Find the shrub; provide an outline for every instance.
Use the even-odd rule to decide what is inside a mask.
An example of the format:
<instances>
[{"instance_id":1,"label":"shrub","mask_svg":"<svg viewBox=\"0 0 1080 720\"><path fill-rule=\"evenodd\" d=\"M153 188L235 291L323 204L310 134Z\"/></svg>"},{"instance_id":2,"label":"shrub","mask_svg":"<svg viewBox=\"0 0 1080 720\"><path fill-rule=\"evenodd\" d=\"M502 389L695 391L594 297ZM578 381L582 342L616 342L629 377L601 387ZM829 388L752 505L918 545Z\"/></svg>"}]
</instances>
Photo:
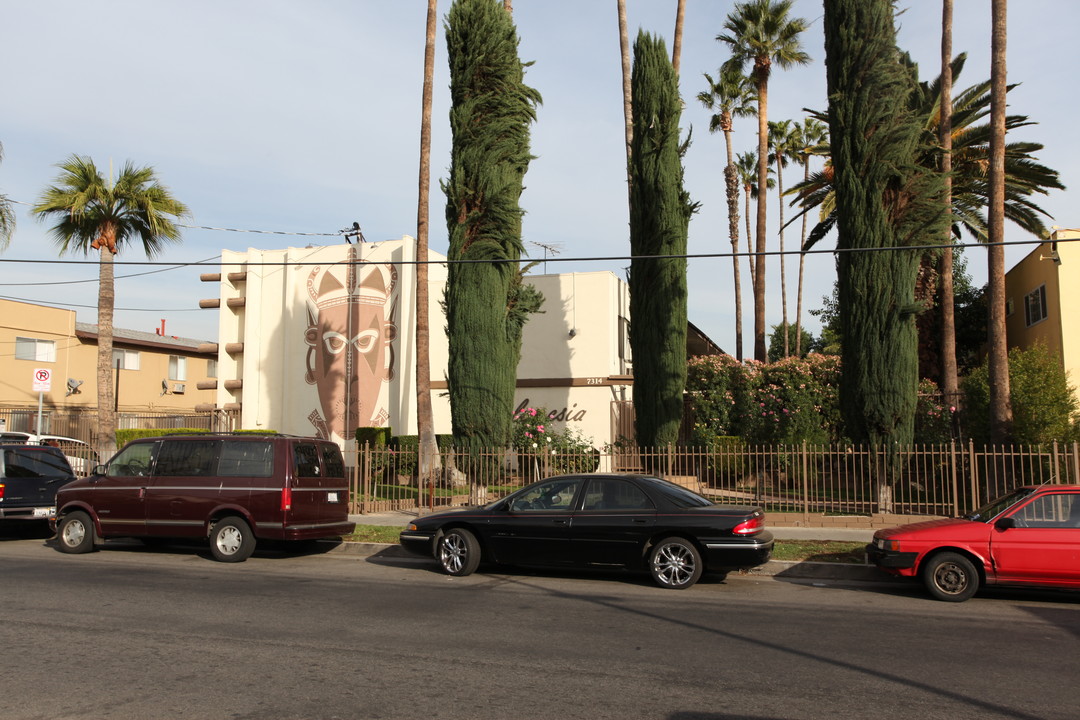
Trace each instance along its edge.
<instances>
[{"instance_id":1,"label":"shrub","mask_svg":"<svg viewBox=\"0 0 1080 720\"><path fill-rule=\"evenodd\" d=\"M1015 348L1009 352L1010 397L1013 413L1013 442L1024 445L1034 445L1077 440L1078 405L1074 392L1060 360L1041 344L1028 349ZM985 362L964 379L962 386L965 398L964 412L965 426L972 439L986 444L990 440L988 368Z\"/></svg>"},{"instance_id":2,"label":"shrub","mask_svg":"<svg viewBox=\"0 0 1080 720\"><path fill-rule=\"evenodd\" d=\"M932 380L924 378L920 381L915 420L915 430L914 439L915 443L937 444L950 442L953 438L953 423L956 407L946 406L942 394L936 384Z\"/></svg>"}]
</instances>

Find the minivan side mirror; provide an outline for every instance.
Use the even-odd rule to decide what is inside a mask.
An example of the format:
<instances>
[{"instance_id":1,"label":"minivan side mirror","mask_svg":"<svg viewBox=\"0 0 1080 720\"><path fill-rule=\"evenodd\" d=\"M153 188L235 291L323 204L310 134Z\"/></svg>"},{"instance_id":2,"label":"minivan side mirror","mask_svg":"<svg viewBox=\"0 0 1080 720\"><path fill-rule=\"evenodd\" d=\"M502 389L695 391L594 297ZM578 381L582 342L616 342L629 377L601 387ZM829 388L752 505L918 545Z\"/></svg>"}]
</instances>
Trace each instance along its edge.
<instances>
[{"instance_id":1,"label":"minivan side mirror","mask_svg":"<svg viewBox=\"0 0 1080 720\"><path fill-rule=\"evenodd\" d=\"M93 469L91 475L96 476L105 476L107 469L107 465L96 465Z\"/></svg>"},{"instance_id":2,"label":"minivan side mirror","mask_svg":"<svg viewBox=\"0 0 1080 720\"><path fill-rule=\"evenodd\" d=\"M995 528L1002 531L1016 527L1016 521L1014 517L1003 517L994 522Z\"/></svg>"}]
</instances>

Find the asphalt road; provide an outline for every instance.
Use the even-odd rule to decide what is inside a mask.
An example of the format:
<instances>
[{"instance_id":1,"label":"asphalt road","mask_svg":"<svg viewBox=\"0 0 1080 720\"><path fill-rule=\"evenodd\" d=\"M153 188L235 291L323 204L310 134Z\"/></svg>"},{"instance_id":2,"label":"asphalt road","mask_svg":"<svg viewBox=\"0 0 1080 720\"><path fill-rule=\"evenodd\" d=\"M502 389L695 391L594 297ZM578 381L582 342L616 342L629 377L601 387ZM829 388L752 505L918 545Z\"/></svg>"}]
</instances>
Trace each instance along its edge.
<instances>
[{"instance_id":1,"label":"asphalt road","mask_svg":"<svg viewBox=\"0 0 1080 720\"><path fill-rule=\"evenodd\" d=\"M261 553L241 565L218 564L197 547L147 549L135 543L82 556L63 555L39 539L0 539L0 718L235 718L664 718L675 720L843 718L1076 718L1080 712L1080 593L993 592L957 606L928 600L918 587L865 583L841 584L740 576L700 583L688 591L661 591L642 576L491 571L464 578L446 578L423 560Z\"/></svg>"}]
</instances>

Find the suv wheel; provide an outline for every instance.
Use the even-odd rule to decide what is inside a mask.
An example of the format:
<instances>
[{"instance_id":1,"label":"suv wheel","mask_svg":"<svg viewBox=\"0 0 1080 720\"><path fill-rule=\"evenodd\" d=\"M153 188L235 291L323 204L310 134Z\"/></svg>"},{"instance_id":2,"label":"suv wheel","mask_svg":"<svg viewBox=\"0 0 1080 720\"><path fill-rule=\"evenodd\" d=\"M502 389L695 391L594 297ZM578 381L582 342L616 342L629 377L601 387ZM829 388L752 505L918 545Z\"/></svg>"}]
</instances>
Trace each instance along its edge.
<instances>
[{"instance_id":1,"label":"suv wheel","mask_svg":"<svg viewBox=\"0 0 1080 720\"><path fill-rule=\"evenodd\" d=\"M77 554L86 553L94 550L94 536L95 532L93 523L88 514L82 511L73 511L63 516L57 526L57 540L59 550L66 553Z\"/></svg>"},{"instance_id":2,"label":"suv wheel","mask_svg":"<svg viewBox=\"0 0 1080 720\"><path fill-rule=\"evenodd\" d=\"M210 535L210 547L213 558L221 562L242 562L249 558L255 549L255 539L249 526L243 519L236 517L227 517L220 520L213 525Z\"/></svg>"}]
</instances>

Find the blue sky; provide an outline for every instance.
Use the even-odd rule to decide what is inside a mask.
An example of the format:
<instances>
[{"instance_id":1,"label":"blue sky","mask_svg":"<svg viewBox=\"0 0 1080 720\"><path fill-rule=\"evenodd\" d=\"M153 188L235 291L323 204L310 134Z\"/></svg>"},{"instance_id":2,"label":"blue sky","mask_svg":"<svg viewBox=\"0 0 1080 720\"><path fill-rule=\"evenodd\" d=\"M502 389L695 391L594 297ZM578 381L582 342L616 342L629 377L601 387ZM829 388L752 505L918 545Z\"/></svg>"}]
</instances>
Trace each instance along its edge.
<instances>
[{"instance_id":1,"label":"blue sky","mask_svg":"<svg viewBox=\"0 0 1080 720\"><path fill-rule=\"evenodd\" d=\"M0 190L16 201L32 202L57 173L54 165L74 153L89 155L102 167L127 161L155 166L161 178L193 211L192 226L306 233L333 233L358 220L370 241L415 234L425 0L216 1L38 0L6 5L0 36L0 61L7 70L0 133L5 155L0 171ZM628 255L628 239L618 34L615 0L514 0L522 60L535 62L526 78L545 98L532 132L534 160L526 177L524 240L536 258L545 254L536 243L556 246L562 258ZM1040 160L1058 170L1067 188L1079 186L1080 152L1070 129L1078 107L1073 69L1062 60L1080 23L1080 4L1063 0L1027 0L1010 6L1009 81L1022 84L1010 94L1010 112L1026 114L1040 124L1009 137L1045 143ZM690 225L690 253L727 252L722 136L708 134L708 114L695 99L705 80L728 56L716 37L734 3L727 0L688 0L681 73L685 128L693 127L693 141L685 160L687 189L702 206ZM169 268L119 265L116 326L151 331L165 318L168 335L216 339L216 312L196 308L215 288L198 280L208 267ZM96 265L19 262L57 258L45 228L16 204L18 230L0 260L0 296L77 308L79 322L96 322ZM803 42L813 64L772 74L769 119L803 119L803 109L826 107L821 2L796 0L793 13L811 21ZM724 348L735 351L732 263L726 258L690 261L690 319ZM337 243L336 237L256 234L190 228L160 259L181 264L209 259L223 251ZM448 74L441 22L436 61L430 240L433 250L445 252L444 198L437 184L449 165ZM919 62L923 79L938 74L941 6L937 0L902 0L899 42ZM956 0L954 50L970 53L959 88L989 77L989 2ZM644 29L672 40L676 0L627 0L630 32ZM814 255L807 262L806 308L817 308L835 280L833 257ZM1068 192L1056 192L1038 200L1062 228L1080 225L1067 204ZM768 261L768 324L780 323L779 261ZM610 270L622 274L628 262L549 262L548 272ZM755 147L755 120L736 120L735 147L739 153ZM969 269L977 285L985 282L985 250L968 250ZM788 262L789 317L794 320L797 258ZM743 266L745 334L751 336L749 281ZM776 248L777 200L770 200L770 248ZM1006 251L1010 267L1029 250L1016 246ZM140 252L129 249L118 261L145 261ZM798 245L797 226L785 233L788 248ZM1006 240L1028 239L1009 226ZM440 20L451 5L439 0Z\"/></svg>"}]
</instances>

